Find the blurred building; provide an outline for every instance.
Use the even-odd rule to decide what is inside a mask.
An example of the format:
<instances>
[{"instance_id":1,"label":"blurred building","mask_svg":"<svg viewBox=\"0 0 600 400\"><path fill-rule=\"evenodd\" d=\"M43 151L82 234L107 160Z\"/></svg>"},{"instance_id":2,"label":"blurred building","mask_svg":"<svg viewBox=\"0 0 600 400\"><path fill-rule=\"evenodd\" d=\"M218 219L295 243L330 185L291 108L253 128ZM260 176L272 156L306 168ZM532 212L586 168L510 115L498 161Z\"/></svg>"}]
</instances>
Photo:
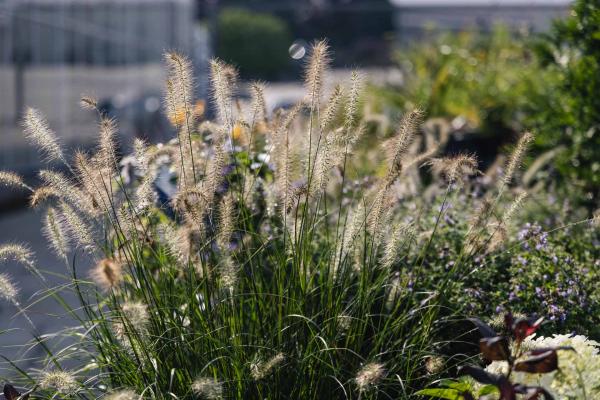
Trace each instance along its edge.
<instances>
[{"instance_id":1,"label":"blurred building","mask_svg":"<svg viewBox=\"0 0 600 400\"><path fill-rule=\"evenodd\" d=\"M389 65L390 46L393 42L394 27L392 23L392 15L393 7L388 0L197 0L198 15L209 20L216 19L229 9L242 9L260 14L267 14L281 19L289 30L294 39L302 39L309 43L314 40L326 38L335 54L332 61L334 66L345 67L353 65L368 66ZM291 68L283 79L294 79L300 71ZM253 21L250 20L244 29L250 31L254 30Z\"/></svg>"},{"instance_id":2,"label":"blurred building","mask_svg":"<svg viewBox=\"0 0 600 400\"><path fill-rule=\"evenodd\" d=\"M157 114L163 82L162 55L166 49L176 49L192 56L196 53L194 0L0 0L0 155L0 169L8 168L26 173L39 167L37 151L25 142L18 123L24 106L33 106L47 115L50 125L57 133L65 146L89 146L96 138L94 113L79 109L79 100L82 93L94 95L107 110L120 117L120 132L126 136L158 136L160 125L139 119Z\"/></svg>"},{"instance_id":3,"label":"blurred building","mask_svg":"<svg viewBox=\"0 0 600 400\"><path fill-rule=\"evenodd\" d=\"M395 8L394 15L394 22L398 38L402 43L420 37L426 29L433 27L441 31L456 31L468 29L476 29L483 32L488 31L497 23L502 23L514 29L526 29L536 32L549 30L552 20L565 16L568 12L572 0L389 0Z\"/></svg>"}]
</instances>

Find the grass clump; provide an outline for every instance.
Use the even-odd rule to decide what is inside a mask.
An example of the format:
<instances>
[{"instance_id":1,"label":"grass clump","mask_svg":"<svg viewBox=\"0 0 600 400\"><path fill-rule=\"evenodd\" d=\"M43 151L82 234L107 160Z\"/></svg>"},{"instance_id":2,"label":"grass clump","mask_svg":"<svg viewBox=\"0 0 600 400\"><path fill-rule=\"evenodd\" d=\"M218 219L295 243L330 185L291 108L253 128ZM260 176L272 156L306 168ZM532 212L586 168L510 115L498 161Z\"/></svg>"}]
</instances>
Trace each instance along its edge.
<instances>
[{"instance_id":1,"label":"grass clump","mask_svg":"<svg viewBox=\"0 0 600 400\"><path fill-rule=\"evenodd\" d=\"M115 141L116 123L98 111L99 139L96 153L78 153L67 161L52 131L43 124L43 135L35 132L43 118L37 111L27 116L30 135L53 160L63 161L66 173L50 170L40 172L42 187L31 190L32 203L46 211L44 231L50 246L67 267L68 280L63 288L47 288L40 296L56 298L74 319L74 326L52 336L71 339L66 347L52 348L35 330L31 345L44 347L46 356L38 362L40 370L25 371L12 362L8 378L41 398L64 397L97 398L109 392L109 398L271 398L407 398L443 371L443 362L434 354L444 335L442 320L456 315L450 295L472 270L476 258L486 257L501 247L510 218L500 218L511 210L513 176L498 177L492 184L478 185L472 176L478 174L476 160L471 154L433 160L435 146L421 133L421 111L407 112L384 147L387 156L386 173L377 179L357 180L352 160L365 127L359 117L361 78L355 73L347 86L325 94L323 77L330 61L326 42L314 44L305 73L307 96L294 107L267 115L261 85L254 85L251 105L246 111L235 99L237 76L235 69L219 60L211 62L211 79L218 121L201 121L192 106L193 79L187 59L172 52L165 56L169 72L165 90L165 108L179 135L167 144L151 146L136 140L134 156L119 161ZM451 261L437 280L425 279L436 267L440 231L454 238ZM451 229L447 219L451 201L459 202L463 195L472 212L462 229ZM420 165L433 165L434 183L425 194L418 180ZM516 173L528 134L524 136L507 165L511 175ZM84 251L94 260L92 273L82 272L77 257ZM65 291L73 291L81 304L70 308L63 297ZM19 307L17 288L2 295ZM2 286L13 288L9 275L2 274ZM95 101L87 99L84 106L95 110ZM482 187L485 194L471 195Z\"/></svg>"}]
</instances>

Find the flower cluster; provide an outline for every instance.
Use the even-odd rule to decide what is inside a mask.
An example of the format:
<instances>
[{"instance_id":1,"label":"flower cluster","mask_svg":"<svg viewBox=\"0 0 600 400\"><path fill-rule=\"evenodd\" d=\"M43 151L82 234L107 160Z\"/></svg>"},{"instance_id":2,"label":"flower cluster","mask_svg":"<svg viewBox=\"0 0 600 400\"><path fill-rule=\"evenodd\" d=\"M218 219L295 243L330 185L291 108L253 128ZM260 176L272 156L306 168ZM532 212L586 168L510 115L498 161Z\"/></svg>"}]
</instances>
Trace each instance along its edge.
<instances>
[{"instance_id":1,"label":"flower cluster","mask_svg":"<svg viewBox=\"0 0 600 400\"><path fill-rule=\"evenodd\" d=\"M547 249L548 233L543 231L541 226L536 223L532 224L528 222L522 228L518 233L518 239L522 246L524 250L532 250L532 244L534 249L540 251Z\"/></svg>"},{"instance_id":2,"label":"flower cluster","mask_svg":"<svg viewBox=\"0 0 600 400\"><path fill-rule=\"evenodd\" d=\"M544 374L532 374L521 372L514 372L514 380L527 385L543 386L557 399L586 399L600 398L600 344L581 335L562 335L556 334L550 337L530 337L523 342L523 346L532 350L550 348L572 348L574 351L558 351L558 362L560 369ZM502 373L507 371L508 365L506 361L493 361L485 370L491 373Z\"/></svg>"}]
</instances>

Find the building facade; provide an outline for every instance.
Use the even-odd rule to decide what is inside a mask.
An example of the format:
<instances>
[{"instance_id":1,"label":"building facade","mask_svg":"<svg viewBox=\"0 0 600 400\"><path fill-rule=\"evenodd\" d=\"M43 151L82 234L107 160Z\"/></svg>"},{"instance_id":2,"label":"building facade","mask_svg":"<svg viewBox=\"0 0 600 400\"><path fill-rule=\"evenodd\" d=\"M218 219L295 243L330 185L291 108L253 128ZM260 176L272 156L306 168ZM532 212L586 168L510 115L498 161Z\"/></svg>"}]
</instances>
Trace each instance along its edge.
<instances>
[{"instance_id":1,"label":"building facade","mask_svg":"<svg viewBox=\"0 0 600 400\"><path fill-rule=\"evenodd\" d=\"M394 15L394 23L398 39L404 44L422 35L425 30L432 27L441 31L458 31L468 29L474 29L484 32L491 30L494 24L501 23L513 29L526 29L533 32L543 32L549 29L553 20L567 15L572 0L389 0L395 8Z\"/></svg>"},{"instance_id":2,"label":"building facade","mask_svg":"<svg viewBox=\"0 0 600 400\"><path fill-rule=\"evenodd\" d=\"M94 115L78 108L81 94L89 94L116 107L134 102L143 94L152 93L157 98L144 101L147 109L156 110L160 105L160 94L163 82L162 56L165 50L176 49L188 54L194 54L194 0L0 0L0 138L0 168L28 172L38 168L38 155L24 139L18 122L25 106L35 107L47 115L49 124L66 147L89 146L96 138ZM144 132L135 132L134 115L124 119L120 131L124 136L144 135Z\"/></svg>"}]
</instances>

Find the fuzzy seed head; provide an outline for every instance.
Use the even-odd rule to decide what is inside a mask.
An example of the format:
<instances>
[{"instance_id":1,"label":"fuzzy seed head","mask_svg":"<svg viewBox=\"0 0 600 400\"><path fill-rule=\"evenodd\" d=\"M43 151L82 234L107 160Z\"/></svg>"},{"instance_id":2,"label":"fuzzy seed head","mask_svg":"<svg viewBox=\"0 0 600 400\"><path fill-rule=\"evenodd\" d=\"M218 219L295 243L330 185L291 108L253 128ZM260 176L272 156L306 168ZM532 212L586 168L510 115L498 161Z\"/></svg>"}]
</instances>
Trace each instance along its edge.
<instances>
[{"instance_id":1,"label":"fuzzy seed head","mask_svg":"<svg viewBox=\"0 0 600 400\"><path fill-rule=\"evenodd\" d=\"M318 197L326 188L328 181L329 174L334 164L334 142L333 138L329 136L325 138L324 144L320 152L317 153L315 163L315 176L314 178L316 182L312 195Z\"/></svg>"},{"instance_id":2,"label":"fuzzy seed head","mask_svg":"<svg viewBox=\"0 0 600 400\"><path fill-rule=\"evenodd\" d=\"M35 265L34 253L30 248L21 244L13 243L0 246L0 262L4 263L10 260L17 262L26 267L28 271L37 275L40 276L39 272Z\"/></svg>"},{"instance_id":3,"label":"fuzzy seed head","mask_svg":"<svg viewBox=\"0 0 600 400\"><path fill-rule=\"evenodd\" d=\"M48 208L44 221L43 233L50 243L50 247L56 255L63 259L67 259L67 254L70 249L69 239L67 229L64 222L54 208Z\"/></svg>"},{"instance_id":4,"label":"fuzzy seed head","mask_svg":"<svg viewBox=\"0 0 600 400\"><path fill-rule=\"evenodd\" d=\"M457 156L434 159L429 162L432 166L434 172L441 175L450 183L455 183L467 176L473 175L478 172L477 168L478 164L476 157L472 155L462 154Z\"/></svg>"},{"instance_id":5,"label":"fuzzy seed head","mask_svg":"<svg viewBox=\"0 0 600 400\"><path fill-rule=\"evenodd\" d=\"M224 179L224 172L227 162L227 155L223 143L219 141L214 147L214 154L208 166L208 174L205 182L206 188L206 198L209 205L212 204L218 191L220 186Z\"/></svg>"},{"instance_id":6,"label":"fuzzy seed head","mask_svg":"<svg viewBox=\"0 0 600 400\"><path fill-rule=\"evenodd\" d=\"M386 185L389 187L399 175L402 170L402 161L409 147L413 140L417 130L421 122L423 115L422 110L416 109L405 114L401 121L398 129L390 147L388 173L386 177Z\"/></svg>"},{"instance_id":7,"label":"fuzzy seed head","mask_svg":"<svg viewBox=\"0 0 600 400\"><path fill-rule=\"evenodd\" d=\"M145 330L149 322L149 316L148 311L146 305L140 302L135 302L125 302L122 306L123 317L127 319L131 325L139 331Z\"/></svg>"},{"instance_id":8,"label":"fuzzy seed head","mask_svg":"<svg viewBox=\"0 0 600 400\"><path fill-rule=\"evenodd\" d=\"M130 341L131 336L143 336L147 335L150 320L147 306L141 302L127 301L121 307L122 314L119 318L115 318L115 322L113 324L113 330L117 339L128 347L134 345ZM132 329L136 335L132 335Z\"/></svg>"},{"instance_id":9,"label":"fuzzy seed head","mask_svg":"<svg viewBox=\"0 0 600 400\"><path fill-rule=\"evenodd\" d=\"M336 85L333 92L330 96L327 101L324 109L321 115L320 126L321 130L324 130L331 124L335 117L342 99L343 89L341 85Z\"/></svg>"},{"instance_id":10,"label":"fuzzy seed head","mask_svg":"<svg viewBox=\"0 0 600 400\"><path fill-rule=\"evenodd\" d=\"M397 224L390 235L387 239L384 250L383 256L381 260L381 264L383 268L387 269L391 267L399 260L402 248L406 244L411 242L415 234L414 229L411 225L403 224Z\"/></svg>"},{"instance_id":11,"label":"fuzzy seed head","mask_svg":"<svg viewBox=\"0 0 600 400\"><path fill-rule=\"evenodd\" d=\"M255 122L262 122L266 121L267 117L267 109L265 97L264 93L265 87L264 83L257 82L253 82L250 87L252 100L252 110L253 118Z\"/></svg>"},{"instance_id":12,"label":"fuzzy seed head","mask_svg":"<svg viewBox=\"0 0 600 400\"><path fill-rule=\"evenodd\" d=\"M69 395L74 393L78 390L79 385L76 379L72 373L67 371L56 370L43 373L39 381L40 387L44 389L53 389L62 394Z\"/></svg>"},{"instance_id":13,"label":"fuzzy seed head","mask_svg":"<svg viewBox=\"0 0 600 400\"><path fill-rule=\"evenodd\" d=\"M348 100L346 104L345 113L344 127L349 130L355 127L358 119L358 102L361 88L362 84L362 78L357 71L353 71L351 78L351 85Z\"/></svg>"},{"instance_id":14,"label":"fuzzy seed head","mask_svg":"<svg viewBox=\"0 0 600 400\"><path fill-rule=\"evenodd\" d=\"M514 216L522 206L524 202L528 195L528 192L521 192L517 197L511 204L507 210L504 214L502 221L505 226L510 224Z\"/></svg>"},{"instance_id":15,"label":"fuzzy seed head","mask_svg":"<svg viewBox=\"0 0 600 400\"><path fill-rule=\"evenodd\" d=\"M350 316L345 314L342 314L337 316L337 325L340 330L344 332L348 330L351 326L353 318L353 317Z\"/></svg>"},{"instance_id":16,"label":"fuzzy seed head","mask_svg":"<svg viewBox=\"0 0 600 400\"><path fill-rule=\"evenodd\" d=\"M114 119L106 117L101 117L99 124L99 155L100 161L103 167L107 168L111 171L117 169L116 146L115 141L117 130L116 123Z\"/></svg>"},{"instance_id":17,"label":"fuzzy seed head","mask_svg":"<svg viewBox=\"0 0 600 400\"><path fill-rule=\"evenodd\" d=\"M392 310L397 303L398 299L402 295L404 287L401 280L398 276L394 276L389 282L387 286L387 292L386 297L385 306L387 310Z\"/></svg>"},{"instance_id":18,"label":"fuzzy seed head","mask_svg":"<svg viewBox=\"0 0 600 400\"><path fill-rule=\"evenodd\" d=\"M135 400L140 399L140 396L133 391L134 390L124 389L107 395L104 399L109 400Z\"/></svg>"},{"instance_id":19,"label":"fuzzy seed head","mask_svg":"<svg viewBox=\"0 0 600 400\"><path fill-rule=\"evenodd\" d=\"M223 398L223 390L222 383L214 378L210 377L200 377L193 381L192 388L193 393L202 399L211 400L217 400Z\"/></svg>"},{"instance_id":20,"label":"fuzzy seed head","mask_svg":"<svg viewBox=\"0 0 600 400\"><path fill-rule=\"evenodd\" d=\"M87 95L83 95L80 100L80 104L81 108L89 110L96 111L98 110L98 101L95 97Z\"/></svg>"},{"instance_id":21,"label":"fuzzy seed head","mask_svg":"<svg viewBox=\"0 0 600 400\"><path fill-rule=\"evenodd\" d=\"M442 371L442 370L444 366L444 360L442 357L436 356L431 356L426 359L425 364L425 368L428 374L436 374Z\"/></svg>"},{"instance_id":22,"label":"fuzzy seed head","mask_svg":"<svg viewBox=\"0 0 600 400\"><path fill-rule=\"evenodd\" d=\"M305 83L308 94L308 98L310 99L311 108L314 108L319 101L321 97L325 73L329 67L330 61L329 47L326 40L320 40L313 44L311 53L305 71Z\"/></svg>"},{"instance_id":23,"label":"fuzzy seed head","mask_svg":"<svg viewBox=\"0 0 600 400\"><path fill-rule=\"evenodd\" d=\"M502 187L510 184L516 171L519 167L530 143L532 142L534 138L533 134L529 132L525 132L521 137L518 142L506 166L504 174L501 183Z\"/></svg>"},{"instance_id":24,"label":"fuzzy seed head","mask_svg":"<svg viewBox=\"0 0 600 400\"><path fill-rule=\"evenodd\" d=\"M29 186L25 184L23 178L19 175L15 173L8 171L0 171L0 186L11 187L22 189L29 189Z\"/></svg>"},{"instance_id":25,"label":"fuzzy seed head","mask_svg":"<svg viewBox=\"0 0 600 400\"><path fill-rule=\"evenodd\" d=\"M122 280L122 266L117 260L105 258L99 261L91 272L93 280L103 289L107 291L117 287Z\"/></svg>"},{"instance_id":26,"label":"fuzzy seed head","mask_svg":"<svg viewBox=\"0 0 600 400\"><path fill-rule=\"evenodd\" d=\"M30 197L29 203L32 208L35 208L39 206L51 197L55 197L59 198L60 194L55 189L50 186L43 186L35 189Z\"/></svg>"},{"instance_id":27,"label":"fuzzy seed head","mask_svg":"<svg viewBox=\"0 0 600 400\"><path fill-rule=\"evenodd\" d=\"M19 292L17 287L13 284L11 279L9 275L5 273L0 273L0 298L10 302L15 303Z\"/></svg>"},{"instance_id":28,"label":"fuzzy seed head","mask_svg":"<svg viewBox=\"0 0 600 400\"><path fill-rule=\"evenodd\" d=\"M234 231L235 211L235 202L232 194L227 194L221 202L219 210L220 224L217 236L217 243L223 252L229 248L229 244Z\"/></svg>"},{"instance_id":29,"label":"fuzzy seed head","mask_svg":"<svg viewBox=\"0 0 600 400\"><path fill-rule=\"evenodd\" d=\"M200 236L198 232L189 226L185 226L175 227L169 224L161 224L159 230L162 241L171 255L176 258L181 265L186 265L191 261L195 260L196 251L195 243L197 243L196 239Z\"/></svg>"},{"instance_id":30,"label":"fuzzy seed head","mask_svg":"<svg viewBox=\"0 0 600 400\"><path fill-rule=\"evenodd\" d=\"M234 261L230 256L226 256L221 262L219 266L219 272L222 286L232 291L236 285L238 280L238 275L239 269L236 265Z\"/></svg>"},{"instance_id":31,"label":"fuzzy seed head","mask_svg":"<svg viewBox=\"0 0 600 400\"><path fill-rule=\"evenodd\" d=\"M508 232L506 226L501 223L499 224L494 224L490 227L493 232L488 244L487 248L488 252L493 252L499 249L508 239Z\"/></svg>"},{"instance_id":32,"label":"fuzzy seed head","mask_svg":"<svg viewBox=\"0 0 600 400\"><path fill-rule=\"evenodd\" d=\"M228 131L233 126L232 105L232 97L234 90L234 86L237 79L237 73L234 68L226 64L222 60L214 59L210 61L210 79L212 96L217 107L218 119L225 124Z\"/></svg>"},{"instance_id":33,"label":"fuzzy seed head","mask_svg":"<svg viewBox=\"0 0 600 400\"><path fill-rule=\"evenodd\" d=\"M384 376L386 371L383 364L377 362L373 362L365 365L357 374L355 378L355 382L361 392L365 391L371 387L377 385L381 380Z\"/></svg>"},{"instance_id":34,"label":"fuzzy seed head","mask_svg":"<svg viewBox=\"0 0 600 400\"><path fill-rule=\"evenodd\" d=\"M285 356L283 353L279 353L265 361L259 361L253 362L250 366L251 374L253 378L257 381L263 379L273 373L276 368L285 361Z\"/></svg>"},{"instance_id":35,"label":"fuzzy seed head","mask_svg":"<svg viewBox=\"0 0 600 400\"><path fill-rule=\"evenodd\" d=\"M185 220L187 222L193 226L202 227L204 224L204 216L208 213L210 204L207 198L201 189L197 187L192 187L190 188L186 188L177 193L177 194L172 201L173 207L177 213L179 213Z\"/></svg>"},{"instance_id":36,"label":"fuzzy seed head","mask_svg":"<svg viewBox=\"0 0 600 400\"><path fill-rule=\"evenodd\" d=\"M141 175L146 175L148 168L148 147L145 141L139 138L135 138L133 144L135 159Z\"/></svg>"},{"instance_id":37,"label":"fuzzy seed head","mask_svg":"<svg viewBox=\"0 0 600 400\"><path fill-rule=\"evenodd\" d=\"M44 116L37 110L33 108L27 108L23 122L25 134L41 151L45 153L47 157L47 161L62 161L66 163L66 161L58 140L54 132L50 129Z\"/></svg>"},{"instance_id":38,"label":"fuzzy seed head","mask_svg":"<svg viewBox=\"0 0 600 400\"><path fill-rule=\"evenodd\" d=\"M34 255L30 248L24 245L14 243L0 246L0 262L5 262L9 260L13 260L25 265L34 263Z\"/></svg>"},{"instance_id":39,"label":"fuzzy seed head","mask_svg":"<svg viewBox=\"0 0 600 400\"><path fill-rule=\"evenodd\" d=\"M42 191L36 195L36 204L50 196L54 195L73 204L77 204L79 200L78 195L79 193L77 189L72 183L70 179L60 172L48 170L43 170L38 173L40 178L45 184L45 189L37 189Z\"/></svg>"},{"instance_id":40,"label":"fuzzy seed head","mask_svg":"<svg viewBox=\"0 0 600 400\"><path fill-rule=\"evenodd\" d=\"M165 106L168 118L175 127L178 128L185 124L188 119L192 117L191 112L191 107L194 84L192 69L192 64L188 58L176 52L166 52L164 58L168 71L165 95Z\"/></svg>"},{"instance_id":41,"label":"fuzzy seed head","mask_svg":"<svg viewBox=\"0 0 600 400\"><path fill-rule=\"evenodd\" d=\"M83 248L88 249L93 247L94 243L92 234L88 225L71 206L64 202L60 202L59 206L61 219L66 227L69 234L70 241L77 244Z\"/></svg>"}]
</instances>

